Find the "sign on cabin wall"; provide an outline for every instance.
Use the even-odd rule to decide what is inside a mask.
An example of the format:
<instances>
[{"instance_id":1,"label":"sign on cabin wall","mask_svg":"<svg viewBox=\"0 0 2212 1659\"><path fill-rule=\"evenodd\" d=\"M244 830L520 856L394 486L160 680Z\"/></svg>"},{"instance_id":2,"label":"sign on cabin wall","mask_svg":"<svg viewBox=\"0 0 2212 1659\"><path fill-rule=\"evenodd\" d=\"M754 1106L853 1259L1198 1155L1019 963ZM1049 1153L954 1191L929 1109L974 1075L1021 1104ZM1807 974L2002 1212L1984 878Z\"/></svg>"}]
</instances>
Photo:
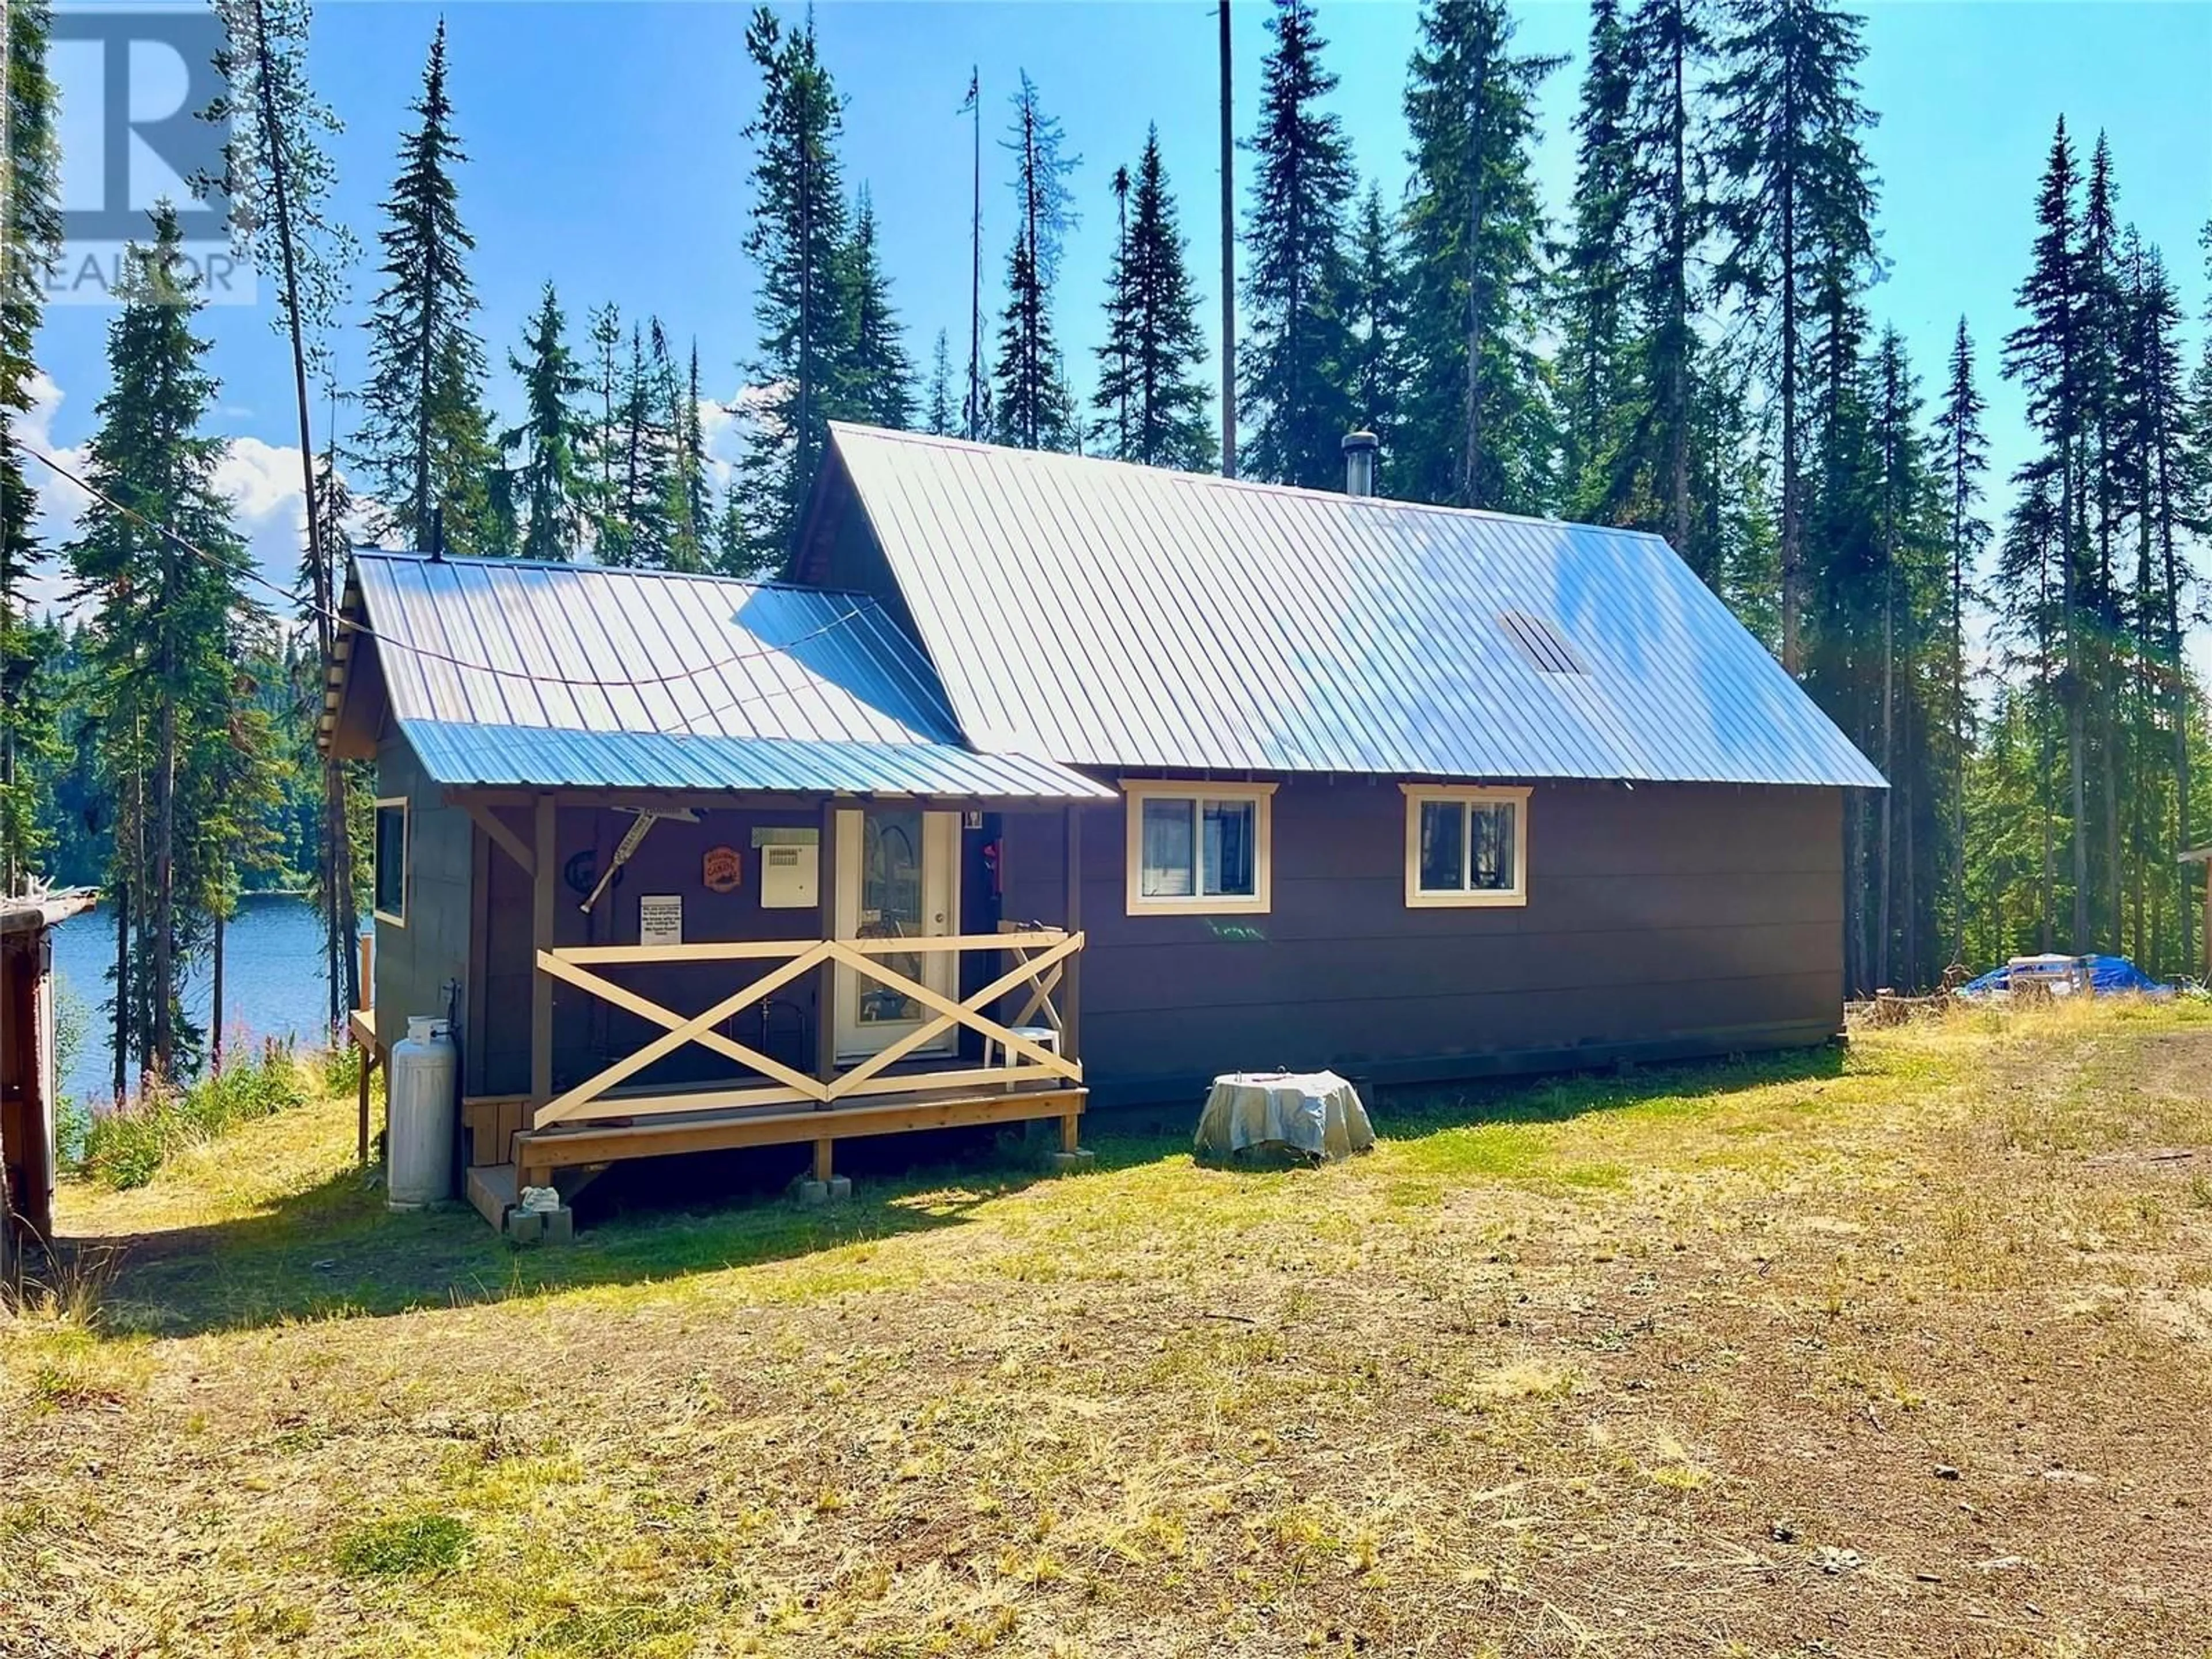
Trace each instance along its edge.
<instances>
[{"instance_id":1,"label":"sign on cabin wall","mask_svg":"<svg viewBox=\"0 0 2212 1659\"><path fill-rule=\"evenodd\" d=\"M639 945L647 946L673 945L683 944L683 903L681 895L643 895L639 901Z\"/></svg>"},{"instance_id":2,"label":"sign on cabin wall","mask_svg":"<svg viewBox=\"0 0 2212 1659\"><path fill-rule=\"evenodd\" d=\"M724 844L709 848L703 855L702 880L709 891L724 895L736 890L742 885L744 868L742 856L737 849Z\"/></svg>"}]
</instances>

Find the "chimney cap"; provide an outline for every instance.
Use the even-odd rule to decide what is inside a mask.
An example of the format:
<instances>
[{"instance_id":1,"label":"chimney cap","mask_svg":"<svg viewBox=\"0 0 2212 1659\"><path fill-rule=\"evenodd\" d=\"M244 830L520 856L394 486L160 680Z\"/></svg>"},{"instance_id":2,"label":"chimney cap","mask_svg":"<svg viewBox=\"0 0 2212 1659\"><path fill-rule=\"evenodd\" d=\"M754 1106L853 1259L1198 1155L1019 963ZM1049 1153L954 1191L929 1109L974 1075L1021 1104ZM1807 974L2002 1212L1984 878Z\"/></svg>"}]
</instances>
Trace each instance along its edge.
<instances>
[{"instance_id":1,"label":"chimney cap","mask_svg":"<svg viewBox=\"0 0 2212 1659\"><path fill-rule=\"evenodd\" d=\"M1379 439L1373 431L1364 428L1358 428L1346 434L1341 441L1341 449L1348 455L1361 452L1370 452L1379 449Z\"/></svg>"}]
</instances>

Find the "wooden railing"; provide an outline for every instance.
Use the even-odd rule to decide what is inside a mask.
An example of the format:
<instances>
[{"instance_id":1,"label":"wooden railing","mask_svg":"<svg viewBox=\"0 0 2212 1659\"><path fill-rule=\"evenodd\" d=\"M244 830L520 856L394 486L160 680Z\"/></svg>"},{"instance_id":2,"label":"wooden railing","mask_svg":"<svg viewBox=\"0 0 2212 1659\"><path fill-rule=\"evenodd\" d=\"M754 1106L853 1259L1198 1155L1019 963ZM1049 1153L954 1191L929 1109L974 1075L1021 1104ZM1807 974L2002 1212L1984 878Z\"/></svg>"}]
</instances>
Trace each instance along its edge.
<instances>
[{"instance_id":1,"label":"wooden railing","mask_svg":"<svg viewBox=\"0 0 2212 1659\"><path fill-rule=\"evenodd\" d=\"M1053 999L1065 963L1085 945L1083 933L1038 929L985 935L573 947L538 951L538 970L663 1029L662 1036L538 1107L532 1122L536 1128L613 1116L636 1118L683 1112L809 1103L825 1109L854 1096L987 1085L1080 1082L1080 1060L1024 1037L1015 1030L1042 1011L1055 1031L1065 1027ZM727 1035L720 1029L732 1017L792 981L834 964L920 1004L930 1016L866 1059L826 1076L810 1075ZM598 967L775 961L785 959L699 1014L682 1015L592 970ZM612 1095L633 1076L687 1045L696 1045L759 1074L769 1082L642 1095ZM960 1001L888 966L881 958L947 952L1006 952L1017 965ZM890 1075L890 1068L957 1026L975 1031L1003 1049L1009 1064ZM984 1011L1026 986L1030 993L1023 1012L1002 1024ZM832 1018L831 1003L824 998L817 1018Z\"/></svg>"}]
</instances>

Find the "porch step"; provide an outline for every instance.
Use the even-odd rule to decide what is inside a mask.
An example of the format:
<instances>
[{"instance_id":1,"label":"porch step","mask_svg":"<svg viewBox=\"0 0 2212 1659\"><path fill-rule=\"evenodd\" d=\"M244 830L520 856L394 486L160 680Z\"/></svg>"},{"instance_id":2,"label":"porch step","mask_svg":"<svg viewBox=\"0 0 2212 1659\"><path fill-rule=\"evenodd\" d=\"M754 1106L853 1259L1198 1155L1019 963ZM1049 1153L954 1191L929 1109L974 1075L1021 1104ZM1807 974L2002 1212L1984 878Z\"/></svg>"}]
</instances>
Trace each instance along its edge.
<instances>
[{"instance_id":1,"label":"porch step","mask_svg":"<svg viewBox=\"0 0 2212 1659\"><path fill-rule=\"evenodd\" d=\"M466 1177L467 1195L471 1204L496 1231L503 1229L506 1212L518 1201L517 1168L512 1163L496 1165L478 1165L469 1168Z\"/></svg>"}]
</instances>

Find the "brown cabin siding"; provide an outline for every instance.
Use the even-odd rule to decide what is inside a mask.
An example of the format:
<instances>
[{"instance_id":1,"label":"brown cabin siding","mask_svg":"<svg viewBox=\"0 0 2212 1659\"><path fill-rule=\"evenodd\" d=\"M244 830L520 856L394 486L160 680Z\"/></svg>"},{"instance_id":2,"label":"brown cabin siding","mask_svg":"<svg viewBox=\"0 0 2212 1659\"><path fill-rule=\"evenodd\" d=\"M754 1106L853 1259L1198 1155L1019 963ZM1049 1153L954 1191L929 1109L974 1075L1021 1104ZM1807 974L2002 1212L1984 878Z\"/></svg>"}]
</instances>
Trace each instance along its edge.
<instances>
[{"instance_id":1,"label":"brown cabin siding","mask_svg":"<svg viewBox=\"0 0 2212 1659\"><path fill-rule=\"evenodd\" d=\"M1289 780L1273 805L1272 914L1255 916L1130 916L1126 914L1124 821L1118 807L1091 812L1084 842L1083 1058L1099 1103L1185 1097L1214 1073L1324 1066L1378 1082L1815 1042L1839 1028L1842 1000L1841 796L1832 790L1569 782L1538 786L1530 805L1528 905L1511 909L1410 909L1403 903L1404 797L1394 781ZM1006 914L1038 910L1059 888L1063 854L1042 826L1007 821Z\"/></svg>"}]
</instances>

